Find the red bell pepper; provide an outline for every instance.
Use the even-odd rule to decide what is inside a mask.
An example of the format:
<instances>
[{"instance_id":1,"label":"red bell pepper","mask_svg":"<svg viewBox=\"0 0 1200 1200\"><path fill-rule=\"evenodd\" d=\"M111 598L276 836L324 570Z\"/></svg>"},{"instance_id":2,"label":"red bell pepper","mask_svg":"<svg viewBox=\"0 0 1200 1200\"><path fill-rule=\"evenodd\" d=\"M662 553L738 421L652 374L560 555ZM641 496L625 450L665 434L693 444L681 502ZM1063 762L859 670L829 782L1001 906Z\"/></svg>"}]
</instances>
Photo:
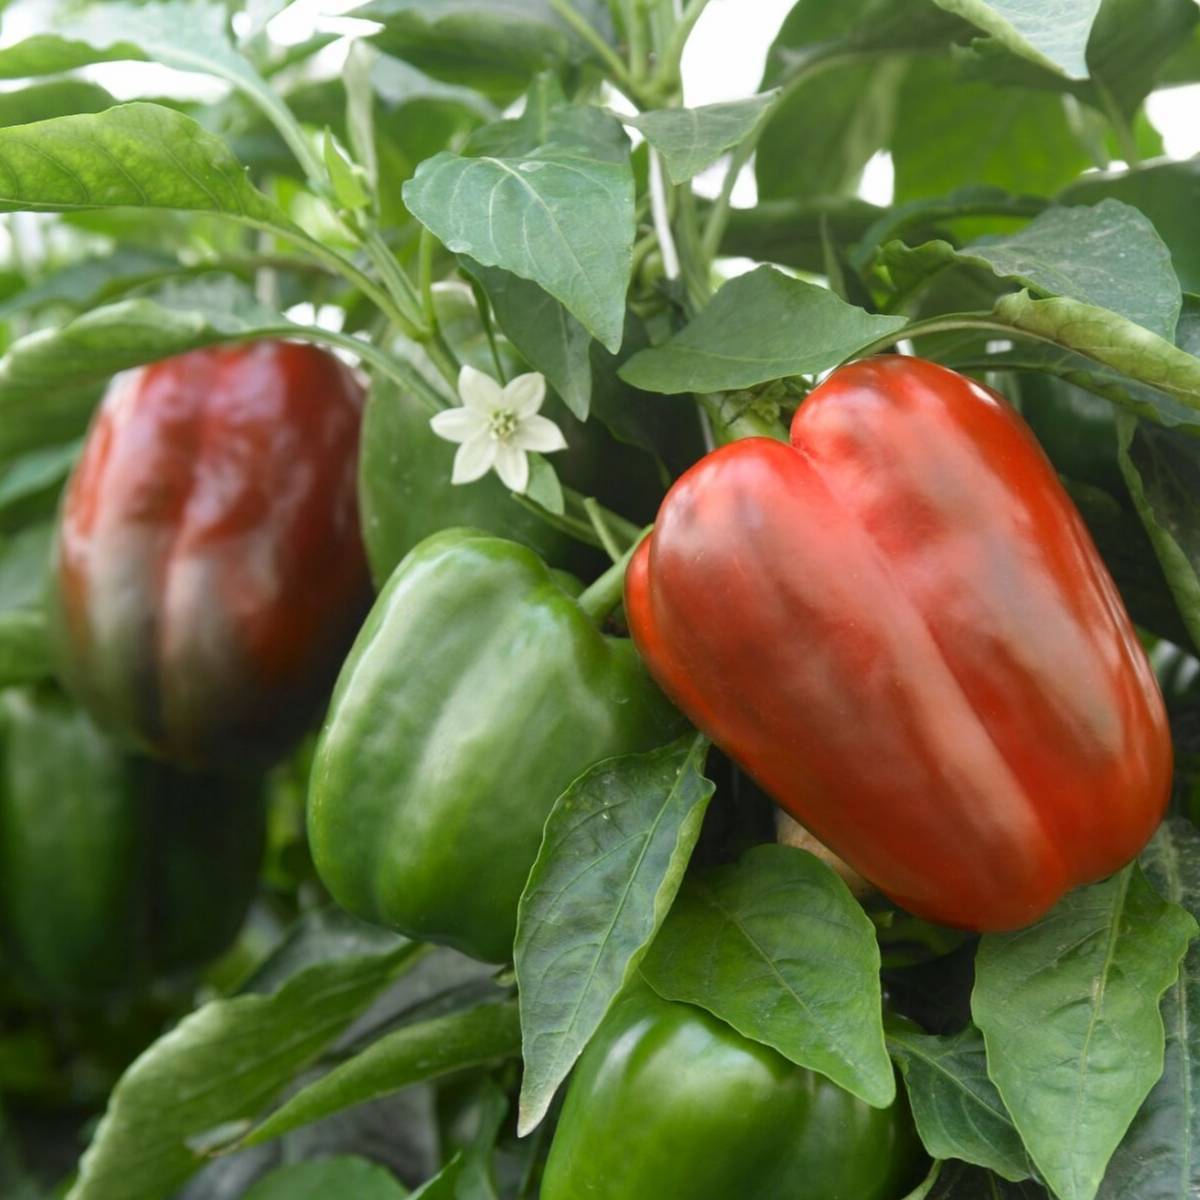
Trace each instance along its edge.
<instances>
[{"instance_id":1,"label":"red bell pepper","mask_svg":"<svg viewBox=\"0 0 1200 1200\"><path fill-rule=\"evenodd\" d=\"M628 572L625 601L633 636L652 672L674 701L800 822L899 905L928 920L979 931L1019 928L1044 914L1068 889L1113 873L1137 855L1163 816L1171 778L1172 751L1162 697L1118 594L1074 507L1027 426L1001 396L967 378L920 358L883 355L839 369L814 391L794 416L790 445L761 438L735 442L706 456L675 483Z\"/></svg>"},{"instance_id":2,"label":"red bell pepper","mask_svg":"<svg viewBox=\"0 0 1200 1200\"><path fill-rule=\"evenodd\" d=\"M187 765L258 766L278 756L307 726L328 689L371 597L357 514L356 467L363 394L351 371L333 356L312 346L262 340L253 344L197 350L118 376L107 393L65 494L57 550L56 627L61 670L70 687L100 721L151 752Z\"/></svg>"}]
</instances>

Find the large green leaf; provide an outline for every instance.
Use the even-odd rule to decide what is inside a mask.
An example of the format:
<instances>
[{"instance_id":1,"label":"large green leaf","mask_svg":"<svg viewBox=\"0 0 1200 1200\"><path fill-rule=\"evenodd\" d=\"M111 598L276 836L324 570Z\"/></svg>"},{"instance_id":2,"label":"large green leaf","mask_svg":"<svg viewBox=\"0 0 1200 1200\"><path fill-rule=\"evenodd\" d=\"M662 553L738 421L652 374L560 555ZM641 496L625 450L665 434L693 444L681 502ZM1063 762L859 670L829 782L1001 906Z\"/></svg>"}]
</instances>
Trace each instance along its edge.
<instances>
[{"instance_id":1,"label":"large green leaf","mask_svg":"<svg viewBox=\"0 0 1200 1200\"><path fill-rule=\"evenodd\" d=\"M278 207L254 187L226 146L187 116L160 105L138 102L118 106L100 113L64 117L0 130L0 211L70 212L109 207L156 208L218 213L261 228L295 232L291 224Z\"/></svg>"},{"instance_id":2,"label":"large green leaf","mask_svg":"<svg viewBox=\"0 0 1200 1200\"><path fill-rule=\"evenodd\" d=\"M594 108L579 108L550 113L544 141L522 153L482 152L473 157L443 152L421 164L415 176L404 185L403 196L410 211L454 253L467 254L485 266L498 267L538 284L563 304L595 337L615 353L621 341L634 235L634 183L627 139L616 120ZM509 121L510 131L523 141L528 137L528 127Z\"/></svg>"},{"instance_id":3,"label":"large green leaf","mask_svg":"<svg viewBox=\"0 0 1200 1200\"><path fill-rule=\"evenodd\" d=\"M642 974L664 998L698 1004L752 1039L771 1046L795 1063L820 1072L872 1105L887 1106L895 1096L895 1079L883 1039L879 950L871 922L839 876L813 855L784 845L755 846L736 865L718 868L687 882L642 965Z\"/></svg>"},{"instance_id":4,"label":"large green leaf","mask_svg":"<svg viewBox=\"0 0 1200 1200\"><path fill-rule=\"evenodd\" d=\"M1200 210L1200 157L1180 162L1161 162L1133 170L1085 175L1060 194L1059 201L1066 204L1093 204L1106 197L1117 199L1138 209L1150 219L1170 251L1176 272L1183 288L1189 291L1200 291L1200 238L1195 237L1195 213Z\"/></svg>"},{"instance_id":5,"label":"large green leaf","mask_svg":"<svg viewBox=\"0 0 1200 1200\"><path fill-rule=\"evenodd\" d=\"M98 85L81 80L66 79L33 85L28 85L17 90L0 93L0 126L20 125L70 115L99 112L118 103L111 94ZM0 49L0 59L5 52Z\"/></svg>"},{"instance_id":6,"label":"large green leaf","mask_svg":"<svg viewBox=\"0 0 1200 1200\"><path fill-rule=\"evenodd\" d=\"M1044 296L1066 296L1121 315L1166 339L1173 339L1183 298L1167 249L1150 221L1138 210L1111 198L1091 206L1055 207L1045 210L1015 234L982 238L956 251L948 242L933 242L911 249L898 242L887 246L884 258L901 290L910 290L919 279L957 262L992 270L998 277L1014 280Z\"/></svg>"},{"instance_id":7,"label":"large green leaf","mask_svg":"<svg viewBox=\"0 0 1200 1200\"><path fill-rule=\"evenodd\" d=\"M339 1195L354 1200L403 1200L409 1193L387 1169L365 1158L342 1155L293 1163L276 1169L259 1181L244 1194L242 1200L328 1200Z\"/></svg>"},{"instance_id":8,"label":"large green leaf","mask_svg":"<svg viewBox=\"0 0 1200 1200\"><path fill-rule=\"evenodd\" d=\"M1032 1172L1020 1139L987 1071L985 1045L979 1031L971 1025L957 1034L940 1037L923 1034L898 1021L886 1025L888 1049L902 1071L918 1132L929 1155L936 1160L955 1158L990 1169L1013 1182L1029 1177Z\"/></svg>"},{"instance_id":9,"label":"large green leaf","mask_svg":"<svg viewBox=\"0 0 1200 1200\"><path fill-rule=\"evenodd\" d=\"M395 1092L413 1083L495 1063L519 1055L520 1033L516 1003L485 1003L464 1010L406 1025L384 1036L291 1097L238 1144L248 1146L259 1144L349 1107Z\"/></svg>"},{"instance_id":10,"label":"large green leaf","mask_svg":"<svg viewBox=\"0 0 1200 1200\"><path fill-rule=\"evenodd\" d=\"M943 9L956 14L987 31L1013 52L1076 80L1086 78L1089 72L1085 57L1089 36L1102 0L935 0Z\"/></svg>"},{"instance_id":11,"label":"large green leaf","mask_svg":"<svg viewBox=\"0 0 1200 1200\"><path fill-rule=\"evenodd\" d=\"M376 0L356 10L353 15L383 24L373 40L385 51L411 63L433 77L473 88L504 103L514 98L537 73L588 59L592 51L555 11L549 0ZM596 0L572 0L572 7L596 29L611 32L606 6Z\"/></svg>"},{"instance_id":12,"label":"large green leaf","mask_svg":"<svg viewBox=\"0 0 1200 1200\"><path fill-rule=\"evenodd\" d=\"M658 393L711 392L744 388L793 375L815 373L833 366L873 340L903 327L903 317L872 315L845 303L830 290L799 280L769 267L763 267L727 282L701 314L664 344L638 352L620 371L621 378L635 387Z\"/></svg>"},{"instance_id":13,"label":"large green leaf","mask_svg":"<svg viewBox=\"0 0 1200 1200\"><path fill-rule=\"evenodd\" d=\"M1184 953L1198 925L1184 909L1159 897L1135 865L1103 882L1071 892L1045 919L1020 932L985 936L978 949L972 1011L987 1045L988 1070L1039 1172L1061 1200L1094 1200L1109 1159L1163 1069L1164 1029L1158 1001L1177 976Z\"/></svg>"},{"instance_id":14,"label":"large green leaf","mask_svg":"<svg viewBox=\"0 0 1200 1200\"><path fill-rule=\"evenodd\" d=\"M1068 116L1061 97L1049 92L965 80L954 61L921 59L911 67L901 88L890 147L895 167L895 201L899 203L930 196L941 196L967 186L994 185L1015 193L1055 194L1091 164Z\"/></svg>"},{"instance_id":15,"label":"large green leaf","mask_svg":"<svg viewBox=\"0 0 1200 1200\"><path fill-rule=\"evenodd\" d=\"M701 773L709 744L699 735L689 735L655 752L602 761L564 791L547 821L543 842L520 904L515 950L525 1066L521 1097L520 1129L530 1130L544 1117L554 1094L641 959L673 902L714 787Z\"/></svg>"},{"instance_id":16,"label":"large green leaf","mask_svg":"<svg viewBox=\"0 0 1200 1200\"><path fill-rule=\"evenodd\" d=\"M1162 1012L1166 1033L1164 1072L1153 1088L1111 1160L1099 1194L1102 1200L1190 1200L1200 1193L1200 1158L1195 1151L1200 1142L1200 944L1192 943L1177 978L1163 997ZM1200 835L1190 821L1176 817L1163 825L1141 859L1148 876L1160 894L1200 918Z\"/></svg>"},{"instance_id":17,"label":"large green leaf","mask_svg":"<svg viewBox=\"0 0 1200 1200\"><path fill-rule=\"evenodd\" d=\"M147 1049L123 1075L80 1163L79 1175L68 1193L69 1200L158 1200L172 1193L203 1164L202 1152L216 1131L255 1117L293 1075L329 1044L414 957L419 947L382 931L365 931L341 938L341 952L295 973L273 991L207 1002Z\"/></svg>"}]
</instances>

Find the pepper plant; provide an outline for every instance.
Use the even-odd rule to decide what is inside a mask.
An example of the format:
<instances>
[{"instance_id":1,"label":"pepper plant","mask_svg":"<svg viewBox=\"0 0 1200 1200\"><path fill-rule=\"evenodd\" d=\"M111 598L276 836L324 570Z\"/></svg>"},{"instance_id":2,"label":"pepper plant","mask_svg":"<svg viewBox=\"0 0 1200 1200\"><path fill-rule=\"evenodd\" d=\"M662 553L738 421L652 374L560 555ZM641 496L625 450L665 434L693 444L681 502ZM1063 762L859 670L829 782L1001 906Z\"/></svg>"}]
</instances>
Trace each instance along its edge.
<instances>
[{"instance_id":1,"label":"pepper plant","mask_svg":"<svg viewBox=\"0 0 1200 1200\"><path fill-rule=\"evenodd\" d=\"M715 0L366 0L352 26L279 42L280 0L73 0L0 17L0 209L7 219L0 296L0 1194L27 1200L481 1199L1180 1200L1200 1193L1200 660L1200 161L1168 157L1146 105L1200 81L1200 5L1187 0L800 0L785 15L754 95L687 106L683 52ZM211 92L117 99L92 68L135 62L207 77ZM888 160L895 176L888 203L863 198L864 170Z\"/></svg>"}]
</instances>

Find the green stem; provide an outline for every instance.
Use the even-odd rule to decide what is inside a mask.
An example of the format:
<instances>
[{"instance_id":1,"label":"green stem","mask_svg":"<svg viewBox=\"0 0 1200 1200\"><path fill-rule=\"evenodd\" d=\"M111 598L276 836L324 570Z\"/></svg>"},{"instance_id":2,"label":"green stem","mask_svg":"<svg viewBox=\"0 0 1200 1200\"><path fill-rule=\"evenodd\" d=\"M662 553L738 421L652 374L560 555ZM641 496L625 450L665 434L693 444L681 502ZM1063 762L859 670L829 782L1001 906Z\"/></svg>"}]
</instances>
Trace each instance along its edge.
<instances>
[{"instance_id":1,"label":"green stem","mask_svg":"<svg viewBox=\"0 0 1200 1200\"><path fill-rule=\"evenodd\" d=\"M419 236L418 253L418 280L423 312L426 324L433 330L438 330L438 321L434 304L432 285L434 246L433 234L423 225Z\"/></svg>"},{"instance_id":2,"label":"green stem","mask_svg":"<svg viewBox=\"0 0 1200 1200\"><path fill-rule=\"evenodd\" d=\"M387 376L415 397L432 415L450 406L450 401L439 393L420 372L407 361L393 357L370 343L349 335L333 331L321 330L306 340L320 341L339 346L355 354L382 374Z\"/></svg>"},{"instance_id":3,"label":"green stem","mask_svg":"<svg viewBox=\"0 0 1200 1200\"><path fill-rule=\"evenodd\" d=\"M617 81L627 87L633 87L633 81L625 65L617 54L598 32L574 7L570 0L550 0L551 7L599 56Z\"/></svg>"},{"instance_id":4,"label":"green stem","mask_svg":"<svg viewBox=\"0 0 1200 1200\"><path fill-rule=\"evenodd\" d=\"M708 215L701 244L701 249L706 261L711 263L716 257L729 220L732 194L741 172L753 153L757 142L757 136L745 140L734 150L722 184L721 191Z\"/></svg>"},{"instance_id":5,"label":"green stem","mask_svg":"<svg viewBox=\"0 0 1200 1200\"><path fill-rule=\"evenodd\" d=\"M1050 345L1058 345L1052 339L1004 323L985 313L930 318L914 322L902 329L888 335L883 336L860 348L843 360L843 364L866 357L887 349L901 339L911 339L935 333L971 329L995 333L999 336L1008 338L1019 337L1035 340Z\"/></svg>"},{"instance_id":6,"label":"green stem","mask_svg":"<svg viewBox=\"0 0 1200 1200\"><path fill-rule=\"evenodd\" d=\"M518 503L541 518L545 522L576 540L599 549L603 549L598 537L589 522L564 514L555 514L527 496L519 493L512 493L512 498Z\"/></svg>"},{"instance_id":7,"label":"green stem","mask_svg":"<svg viewBox=\"0 0 1200 1200\"><path fill-rule=\"evenodd\" d=\"M647 74L647 45L645 34L644 14L641 0L633 0L626 7L626 17L629 46L629 78L632 91L636 94L629 98L635 99Z\"/></svg>"},{"instance_id":8,"label":"green stem","mask_svg":"<svg viewBox=\"0 0 1200 1200\"><path fill-rule=\"evenodd\" d=\"M598 536L605 551L614 562L619 561L624 553L613 537L612 533L605 520L602 508L594 497L588 497L583 500L583 505L593 528Z\"/></svg>"},{"instance_id":9,"label":"green stem","mask_svg":"<svg viewBox=\"0 0 1200 1200\"><path fill-rule=\"evenodd\" d=\"M674 28L663 53L651 85L651 93L666 98L679 90L681 79L681 60L686 43L694 27L707 6L709 0L689 0Z\"/></svg>"},{"instance_id":10,"label":"green stem","mask_svg":"<svg viewBox=\"0 0 1200 1200\"><path fill-rule=\"evenodd\" d=\"M564 501L568 511L577 514L582 513L582 520L586 520L590 524L592 519L588 511L587 500L591 500L596 513L600 515L611 532L627 543L631 542L641 535L641 527L602 505L593 498L584 496L574 488L563 486ZM593 544L600 545L598 538L591 540Z\"/></svg>"},{"instance_id":11,"label":"green stem","mask_svg":"<svg viewBox=\"0 0 1200 1200\"><path fill-rule=\"evenodd\" d=\"M424 327L421 298L418 292L377 229L372 225L360 231L364 250L378 270L385 286L400 310L405 313L407 320L417 329L418 340L429 333Z\"/></svg>"},{"instance_id":12,"label":"green stem","mask_svg":"<svg viewBox=\"0 0 1200 1200\"><path fill-rule=\"evenodd\" d=\"M738 408L738 402L728 395L716 394L702 394L697 397L710 423L715 441L720 445L751 437L766 437L783 442L789 442L788 434L778 420L774 420L754 410L752 405L743 404Z\"/></svg>"},{"instance_id":13,"label":"green stem","mask_svg":"<svg viewBox=\"0 0 1200 1200\"><path fill-rule=\"evenodd\" d=\"M652 526L648 526L639 532L638 538L620 558L579 596L577 602L582 610L596 625L600 625L622 601L627 567L642 540L651 532Z\"/></svg>"}]
</instances>

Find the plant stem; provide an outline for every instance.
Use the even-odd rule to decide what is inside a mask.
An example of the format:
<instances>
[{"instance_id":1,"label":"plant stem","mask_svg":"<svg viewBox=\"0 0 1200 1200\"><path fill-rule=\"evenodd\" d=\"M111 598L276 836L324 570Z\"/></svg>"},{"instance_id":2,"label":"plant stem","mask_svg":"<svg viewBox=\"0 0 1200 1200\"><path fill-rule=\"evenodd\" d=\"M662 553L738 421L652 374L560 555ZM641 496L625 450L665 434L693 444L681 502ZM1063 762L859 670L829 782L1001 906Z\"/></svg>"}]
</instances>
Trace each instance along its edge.
<instances>
[{"instance_id":1,"label":"plant stem","mask_svg":"<svg viewBox=\"0 0 1200 1200\"><path fill-rule=\"evenodd\" d=\"M626 571L629 563L642 540L650 533L652 525L639 532L638 538L620 558L579 596L577 603L595 624L600 625L622 601Z\"/></svg>"},{"instance_id":2,"label":"plant stem","mask_svg":"<svg viewBox=\"0 0 1200 1200\"><path fill-rule=\"evenodd\" d=\"M683 52L687 41L695 25L707 6L709 0L689 0L676 24L658 65L651 87L653 94L668 97L678 91L680 84L680 71Z\"/></svg>"},{"instance_id":3,"label":"plant stem","mask_svg":"<svg viewBox=\"0 0 1200 1200\"><path fill-rule=\"evenodd\" d=\"M1142 161L1130 123L1120 109L1111 91L1101 79L1095 78L1093 83L1100 98L1124 160L1130 169L1138 167Z\"/></svg>"},{"instance_id":4,"label":"plant stem","mask_svg":"<svg viewBox=\"0 0 1200 1200\"><path fill-rule=\"evenodd\" d=\"M735 148L725 175L720 193L708 215L701 243L701 250L706 261L711 263L716 257L729 220L732 194L742 170L753 154L758 137L748 138Z\"/></svg>"},{"instance_id":5,"label":"plant stem","mask_svg":"<svg viewBox=\"0 0 1200 1200\"><path fill-rule=\"evenodd\" d=\"M668 280L678 279L680 272L679 258L672 231L660 156L651 148L649 159L649 181L653 222L661 253L664 273Z\"/></svg>"},{"instance_id":6,"label":"plant stem","mask_svg":"<svg viewBox=\"0 0 1200 1200\"><path fill-rule=\"evenodd\" d=\"M756 411L749 405L731 409L737 403L727 396L720 394L702 394L697 397L710 423L714 439L719 446L748 437L766 437L786 443L789 439L787 433L777 419L773 420Z\"/></svg>"},{"instance_id":7,"label":"plant stem","mask_svg":"<svg viewBox=\"0 0 1200 1200\"><path fill-rule=\"evenodd\" d=\"M433 299L432 283L434 244L434 239L429 229L422 225L419 237L418 252L418 282L425 322L433 330L438 330L438 322Z\"/></svg>"},{"instance_id":8,"label":"plant stem","mask_svg":"<svg viewBox=\"0 0 1200 1200\"><path fill-rule=\"evenodd\" d=\"M580 13L574 7L570 0L550 0L551 7L601 58L615 79L625 87L633 88L633 81L625 65L615 51Z\"/></svg>"},{"instance_id":9,"label":"plant stem","mask_svg":"<svg viewBox=\"0 0 1200 1200\"><path fill-rule=\"evenodd\" d=\"M594 497L586 497L583 501L584 508L599 539L605 551L614 562L620 561L623 551L615 541L604 517L602 508Z\"/></svg>"}]
</instances>

